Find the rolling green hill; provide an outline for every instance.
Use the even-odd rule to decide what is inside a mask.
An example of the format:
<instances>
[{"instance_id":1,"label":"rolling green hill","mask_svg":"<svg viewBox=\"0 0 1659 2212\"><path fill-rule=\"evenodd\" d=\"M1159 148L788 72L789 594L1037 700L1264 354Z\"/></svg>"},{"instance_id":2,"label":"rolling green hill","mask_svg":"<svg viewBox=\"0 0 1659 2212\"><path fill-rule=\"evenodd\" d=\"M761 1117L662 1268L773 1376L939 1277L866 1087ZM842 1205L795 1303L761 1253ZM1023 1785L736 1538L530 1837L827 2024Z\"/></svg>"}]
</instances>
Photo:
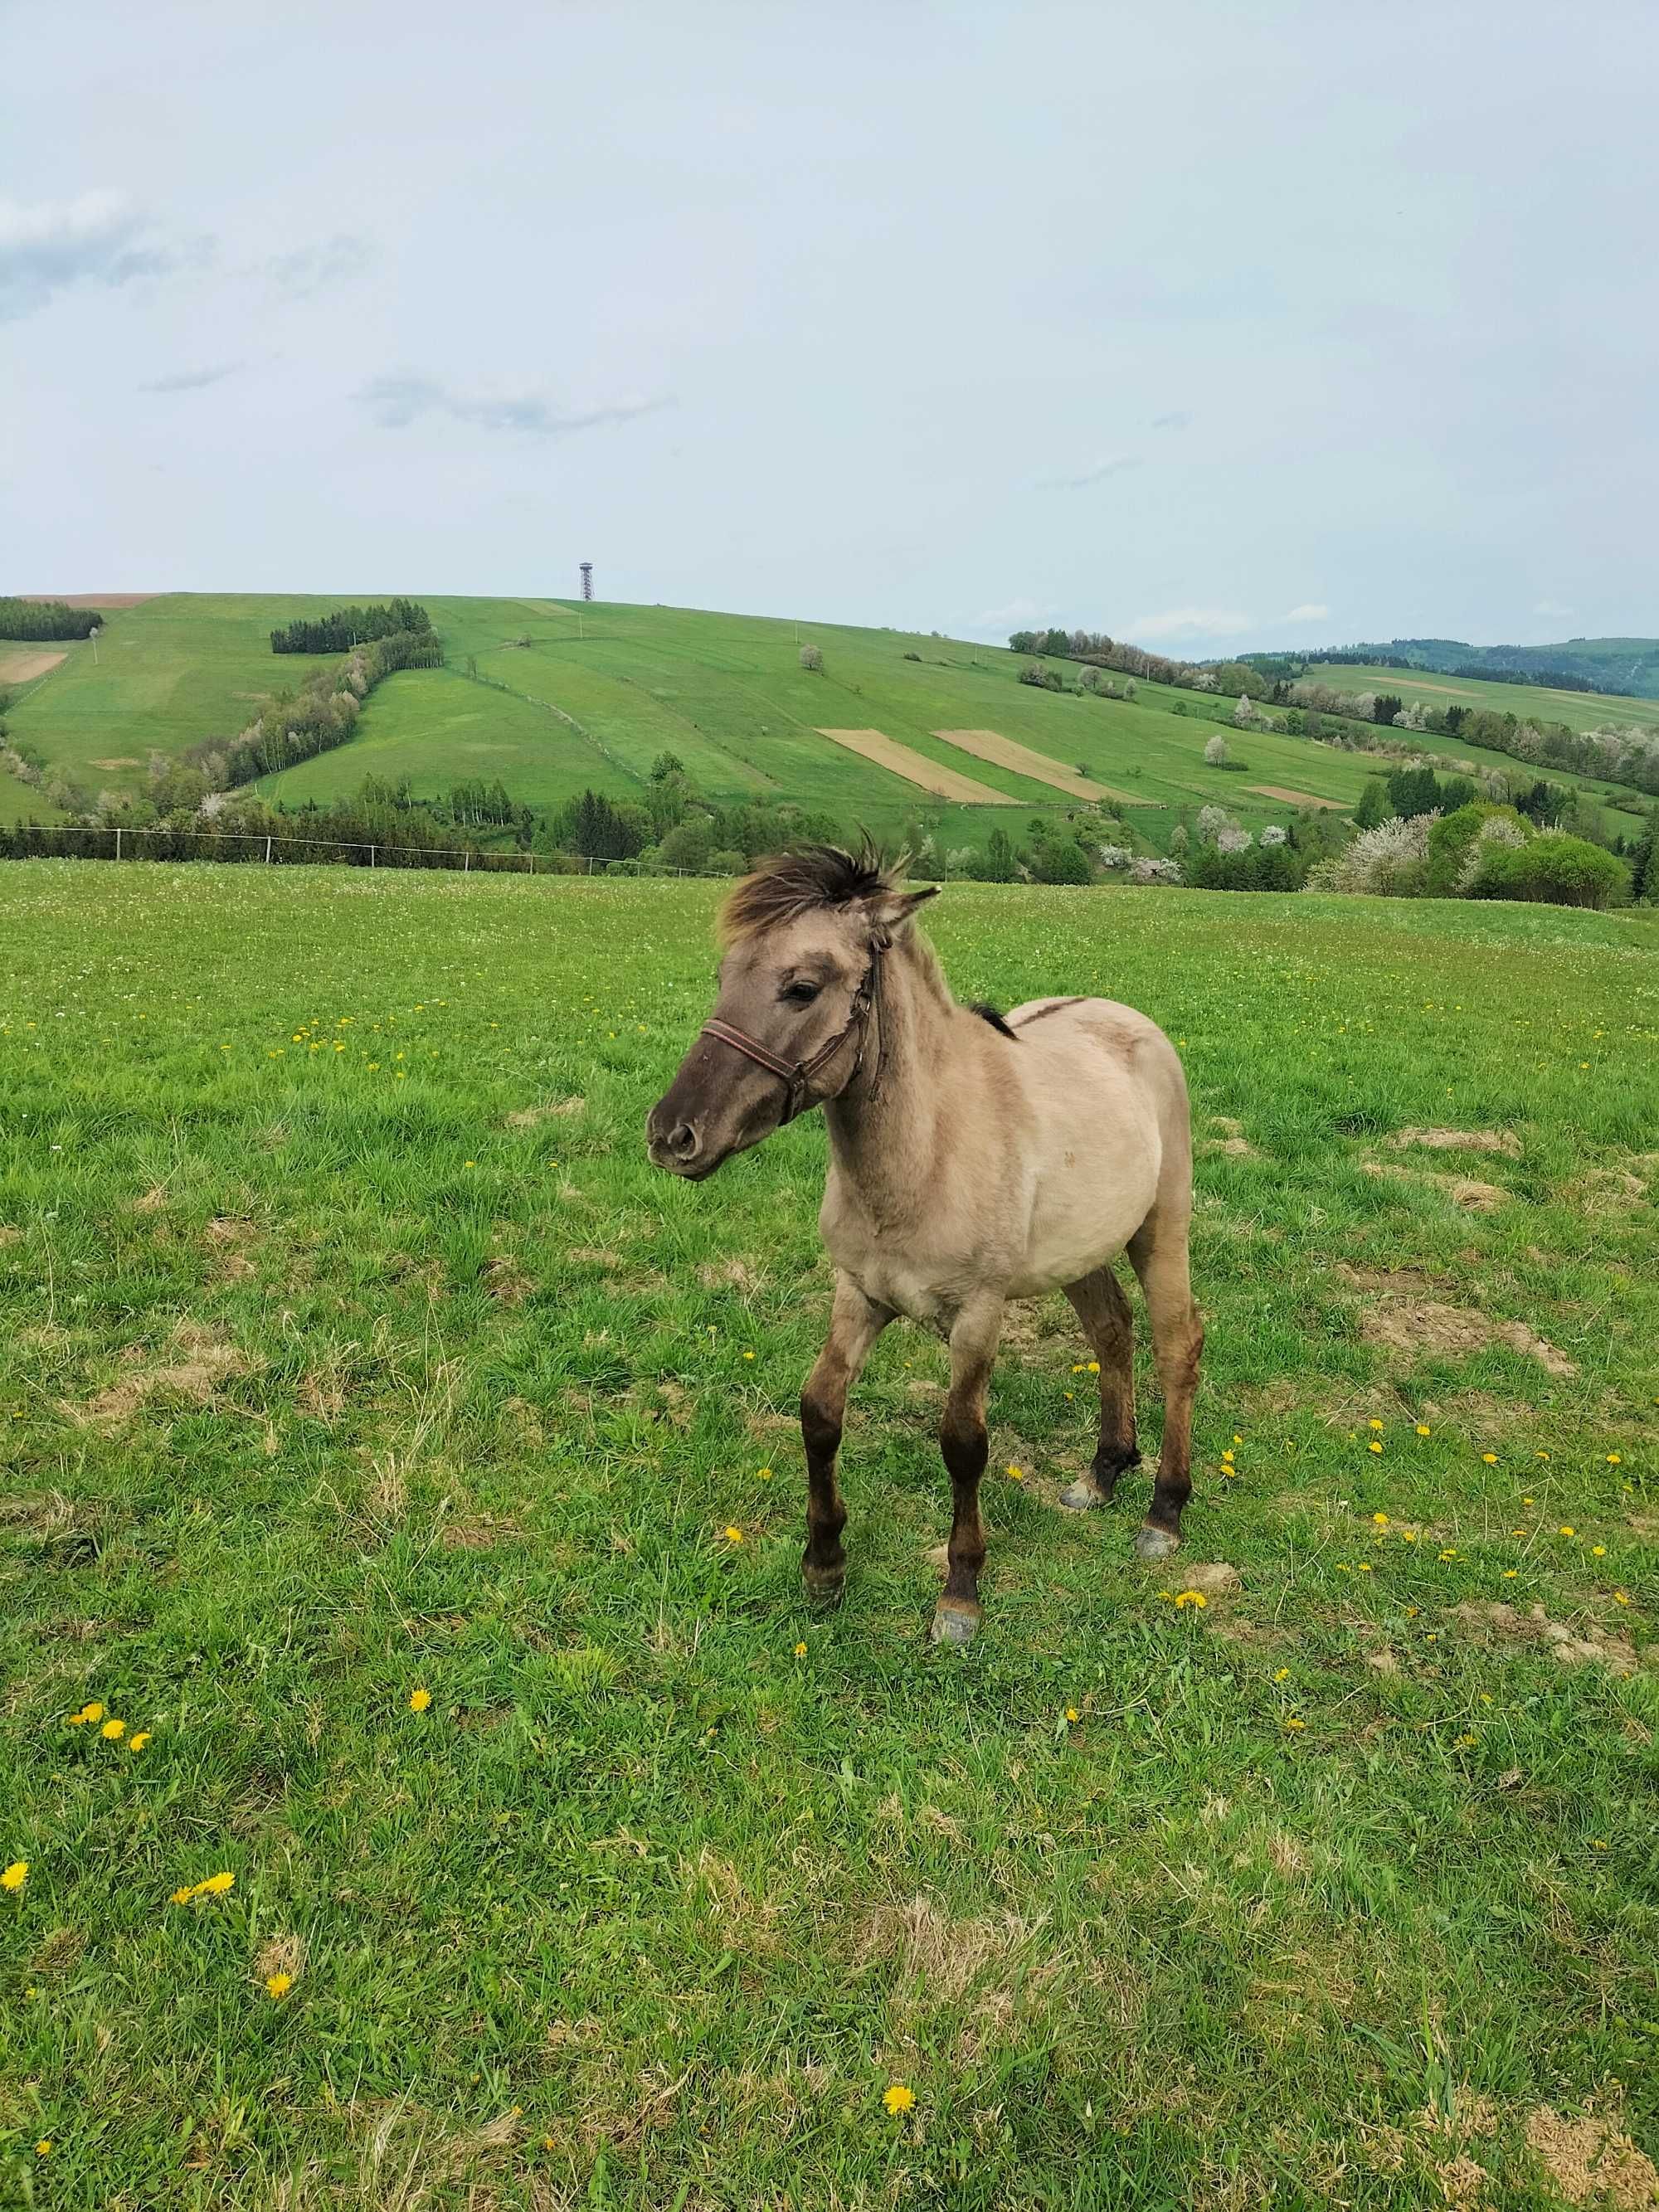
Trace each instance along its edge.
<instances>
[{"instance_id":1,"label":"rolling green hill","mask_svg":"<svg viewBox=\"0 0 1659 2212\"><path fill-rule=\"evenodd\" d=\"M1027 811L1066 805L1065 790L962 749L935 733L988 731L1133 798L1124 818L1160 848L1183 811L1220 802L1251 827L1288 817L1302 796L1351 808L1376 765L1359 755L1274 732L1229 738L1243 773L1206 767L1202 750L1226 704L1145 683L1132 702L1050 693L1017 681L1025 659L1006 650L930 636L657 607L423 595L445 646L447 666L393 675L370 697L351 743L263 781L263 795L291 805L353 793L368 774L408 779L417 797L440 795L461 779L501 780L517 801L544 808L590 787L618 798L641 788L657 755L672 750L711 800L785 799L889 835L919 817L945 847L981 843L997 818L1017 829ZM339 604L324 595L169 595L109 611L97 646L76 644L12 705L12 733L86 790L139 791L151 749L173 753L245 727L272 690L300 682L317 662L270 653L271 627ZM948 804L819 733L825 728L878 731L914 756L919 774L945 767L1002 794L1012 805ZM1513 690L1535 713L1570 706L1575 717L1651 712L1635 702ZM8 779L0 779L0 817L40 803ZM1504 756L1430 739L1480 765L1515 766ZM821 672L799 666L799 645L821 648ZM1558 780L1607 793L1611 787L1563 775ZM1366 672L1331 671L1345 684ZM1505 689L1471 683L1471 696Z\"/></svg>"}]
</instances>

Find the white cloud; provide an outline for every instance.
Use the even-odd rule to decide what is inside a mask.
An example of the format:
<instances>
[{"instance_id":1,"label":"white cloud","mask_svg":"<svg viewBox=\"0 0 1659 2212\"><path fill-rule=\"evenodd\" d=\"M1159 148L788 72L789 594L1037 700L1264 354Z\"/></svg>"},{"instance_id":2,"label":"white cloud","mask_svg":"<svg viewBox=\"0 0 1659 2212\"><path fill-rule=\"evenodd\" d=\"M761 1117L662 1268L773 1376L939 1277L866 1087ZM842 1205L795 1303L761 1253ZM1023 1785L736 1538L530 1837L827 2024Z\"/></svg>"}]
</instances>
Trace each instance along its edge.
<instances>
[{"instance_id":1,"label":"white cloud","mask_svg":"<svg viewBox=\"0 0 1659 2212\"><path fill-rule=\"evenodd\" d=\"M144 239L148 222L124 193L91 190L70 201L33 204L0 199L0 321L18 319L46 306L58 292L80 281L118 287L138 276L161 273L176 265L177 255Z\"/></svg>"},{"instance_id":2,"label":"white cloud","mask_svg":"<svg viewBox=\"0 0 1659 2212\"><path fill-rule=\"evenodd\" d=\"M1322 623L1329 618L1329 607L1322 603L1303 603L1291 609L1281 619L1284 623Z\"/></svg>"},{"instance_id":3,"label":"white cloud","mask_svg":"<svg viewBox=\"0 0 1659 2212\"><path fill-rule=\"evenodd\" d=\"M1180 410L1161 415L1152 419L1151 428L1156 431L1179 431L1189 426L1194 418L1190 410Z\"/></svg>"},{"instance_id":4,"label":"white cloud","mask_svg":"<svg viewBox=\"0 0 1659 2212\"><path fill-rule=\"evenodd\" d=\"M645 399L629 397L583 410L568 411L545 394L532 390L507 391L463 390L421 374L404 373L378 377L355 395L380 428L404 428L423 416L434 413L489 431L506 431L541 437L558 436L628 421L673 404L670 398Z\"/></svg>"},{"instance_id":5,"label":"white cloud","mask_svg":"<svg viewBox=\"0 0 1659 2212\"><path fill-rule=\"evenodd\" d=\"M1250 629L1253 617L1237 611L1183 607L1139 617L1128 628L1129 637L1155 639L1202 638L1233 635Z\"/></svg>"},{"instance_id":6,"label":"white cloud","mask_svg":"<svg viewBox=\"0 0 1659 2212\"><path fill-rule=\"evenodd\" d=\"M308 298L330 286L362 273L370 264L373 257L367 241L353 234L341 232L318 246L267 258L260 266L260 272L288 296L297 299Z\"/></svg>"},{"instance_id":7,"label":"white cloud","mask_svg":"<svg viewBox=\"0 0 1659 2212\"><path fill-rule=\"evenodd\" d=\"M173 394L205 388L239 374L247 364L242 362L232 362L211 367L179 372L143 383L137 388L143 392L152 394Z\"/></svg>"},{"instance_id":8,"label":"white cloud","mask_svg":"<svg viewBox=\"0 0 1659 2212\"><path fill-rule=\"evenodd\" d=\"M1088 470L1076 475L1040 480L1039 489L1082 489L1100 482L1111 476L1139 466L1138 457L1128 454L1117 454L1104 459Z\"/></svg>"}]
</instances>

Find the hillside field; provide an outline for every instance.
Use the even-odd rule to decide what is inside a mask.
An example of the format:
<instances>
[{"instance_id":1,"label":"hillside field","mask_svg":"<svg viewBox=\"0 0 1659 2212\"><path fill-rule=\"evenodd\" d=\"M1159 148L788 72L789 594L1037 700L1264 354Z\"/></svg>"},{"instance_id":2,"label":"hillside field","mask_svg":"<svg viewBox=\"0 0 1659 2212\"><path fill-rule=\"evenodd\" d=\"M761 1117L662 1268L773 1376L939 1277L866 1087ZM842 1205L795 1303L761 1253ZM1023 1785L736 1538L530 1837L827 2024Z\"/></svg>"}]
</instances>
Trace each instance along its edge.
<instances>
[{"instance_id":1,"label":"hillside field","mask_svg":"<svg viewBox=\"0 0 1659 2212\"><path fill-rule=\"evenodd\" d=\"M1024 659L1004 650L917 635L650 607L428 597L448 665L392 677L369 700L351 743L262 782L263 794L292 805L354 793L367 774L408 779L417 796L440 796L464 778L501 779L518 802L546 808L591 787L615 798L638 792L659 752L672 750L710 799L782 799L892 836L914 818L932 829L942 848L982 843L1006 806L942 804L900 775L820 735L823 729L876 729L928 772L946 769L1032 811L1065 806L1064 778L1073 775L1123 793L1136 833L1160 848L1182 812L1220 802L1251 828L1288 818L1293 804L1263 793L1292 791L1351 809L1372 769L1361 757L1273 733L1230 740L1245 773L1207 768L1201 752L1215 726L1192 696L1145 684L1132 703L1053 695L1016 681ZM171 751L242 728L273 686L298 682L314 662L269 653L273 625L337 604L318 596L161 596L109 614L96 661L78 644L12 707L12 730L89 790L138 791L150 749ZM1054 763L1062 785L1019 770L1019 747ZM952 730L1000 738L1006 750L969 750L936 733ZM821 672L798 666L801 641L821 647ZM0 791L9 814L40 804ZM1462 746L1480 765L1515 763Z\"/></svg>"},{"instance_id":2,"label":"hillside field","mask_svg":"<svg viewBox=\"0 0 1659 2212\"><path fill-rule=\"evenodd\" d=\"M1389 692L1429 708L1459 703L1498 713L1511 713L1522 720L1556 721L1580 730L1609 726L1650 727L1659 723L1659 703L1651 700L1462 677L1434 672L1360 665L1318 665L1308 669L1308 680L1328 682L1339 690Z\"/></svg>"},{"instance_id":3,"label":"hillside field","mask_svg":"<svg viewBox=\"0 0 1659 2212\"><path fill-rule=\"evenodd\" d=\"M855 1395L843 1460L851 1578L839 1612L804 1604L798 1390L826 1326L830 1281L815 1229L825 1138L813 1115L695 1188L649 1170L641 1127L709 1003L712 885L37 862L0 872L0 2198L76 2212L188 2208L965 2208L1263 2207L1548 2212L1586 2170L1637 2204L1659 2158L1659 1937L1651 1826L1659 1708L1659 1286L1651 1267L1659 1158L1659 939L1651 917L1480 904L951 886L927 911L959 997L1107 991L1160 1019L1187 1062L1200 1146L1194 1276L1208 1328L1185 1552L1152 1571L1130 1556L1146 1476L1115 1510L1075 1518L1054 1502L1094 1444L1086 1351L1060 1298L1015 1310L993 1388L985 1627L966 1653L926 1642L950 1503L934 1439L946 1355L916 1330L890 1330ZM1001 679L925 670L892 678L937 693ZM739 674L769 716L795 679ZM1142 1449L1160 1419L1141 1344Z\"/></svg>"}]
</instances>

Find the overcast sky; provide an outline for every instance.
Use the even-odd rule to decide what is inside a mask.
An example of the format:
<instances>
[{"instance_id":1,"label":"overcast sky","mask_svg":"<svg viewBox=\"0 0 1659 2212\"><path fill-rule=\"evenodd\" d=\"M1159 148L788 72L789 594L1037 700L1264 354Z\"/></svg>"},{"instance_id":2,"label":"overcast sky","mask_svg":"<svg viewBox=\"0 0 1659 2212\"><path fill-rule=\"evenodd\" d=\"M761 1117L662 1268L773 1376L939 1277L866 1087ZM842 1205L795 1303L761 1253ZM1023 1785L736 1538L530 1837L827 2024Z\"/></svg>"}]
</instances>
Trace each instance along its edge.
<instances>
[{"instance_id":1,"label":"overcast sky","mask_svg":"<svg viewBox=\"0 0 1659 2212\"><path fill-rule=\"evenodd\" d=\"M571 593L589 557L601 596L1000 636L1042 617L1181 652L1437 633L1484 642L1659 630L1653 547L1659 495L1658 8L1614 4L670 4L165 0L65 7L0 3L0 588Z\"/></svg>"}]
</instances>

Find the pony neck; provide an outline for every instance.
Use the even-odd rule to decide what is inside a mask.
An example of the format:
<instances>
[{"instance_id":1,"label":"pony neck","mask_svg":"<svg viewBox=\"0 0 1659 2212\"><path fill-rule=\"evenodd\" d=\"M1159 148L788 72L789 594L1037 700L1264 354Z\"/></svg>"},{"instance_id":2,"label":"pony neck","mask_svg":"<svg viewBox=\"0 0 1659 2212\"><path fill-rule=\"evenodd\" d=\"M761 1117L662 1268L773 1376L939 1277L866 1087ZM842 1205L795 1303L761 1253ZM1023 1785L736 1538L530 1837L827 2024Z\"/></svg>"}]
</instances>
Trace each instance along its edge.
<instances>
[{"instance_id":1,"label":"pony neck","mask_svg":"<svg viewBox=\"0 0 1659 2212\"><path fill-rule=\"evenodd\" d=\"M867 1207L878 1217L902 1214L913 1206L934 1149L938 1102L942 1084L948 1081L946 1031L955 1006L932 949L911 929L881 957L881 971L867 1048L859 1073L842 1092L824 1103L834 1170L855 1183Z\"/></svg>"}]
</instances>

